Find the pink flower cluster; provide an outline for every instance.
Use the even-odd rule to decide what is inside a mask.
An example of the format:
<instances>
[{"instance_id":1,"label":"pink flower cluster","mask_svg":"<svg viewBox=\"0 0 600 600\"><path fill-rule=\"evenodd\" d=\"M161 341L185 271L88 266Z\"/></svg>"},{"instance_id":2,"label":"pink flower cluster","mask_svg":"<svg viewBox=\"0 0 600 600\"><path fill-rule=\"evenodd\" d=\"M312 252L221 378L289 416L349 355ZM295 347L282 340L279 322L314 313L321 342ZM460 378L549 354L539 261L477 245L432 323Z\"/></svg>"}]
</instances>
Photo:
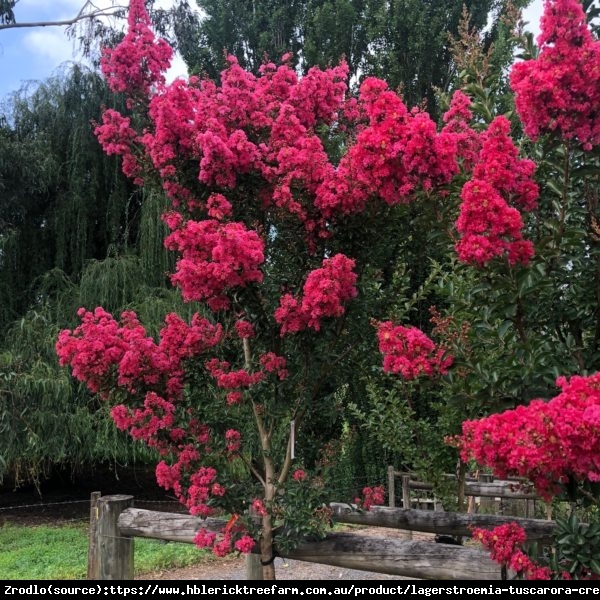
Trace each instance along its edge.
<instances>
[{"instance_id":1,"label":"pink flower cluster","mask_svg":"<svg viewBox=\"0 0 600 600\"><path fill-rule=\"evenodd\" d=\"M246 534L242 525L236 525L233 527L225 530L222 534L218 535L203 528L198 531L194 539L194 544L200 548L211 548L216 557L223 557L229 554L235 550L242 553L250 553L254 547L256 543L250 536Z\"/></svg>"},{"instance_id":2,"label":"pink flower cluster","mask_svg":"<svg viewBox=\"0 0 600 600\"><path fill-rule=\"evenodd\" d=\"M342 254L338 254L331 258L323 260L322 267L310 272L303 287L302 298L298 300L289 294L285 294L280 300L280 305L275 311L275 319L281 326L281 335L292 334L310 328L319 332L323 318L339 317L345 313L345 304L357 295L356 284L357 276L354 272L355 261Z\"/></svg>"},{"instance_id":3,"label":"pink flower cluster","mask_svg":"<svg viewBox=\"0 0 600 600\"><path fill-rule=\"evenodd\" d=\"M239 431L232 429L228 429L225 434L225 438L227 443L227 452L230 454L236 454L240 450L241 446L241 435Z\"/></svg>"},{"instance_id":4,"label":"pink flower cluster","mask_svg":"<svg viewBox=\"0 0 600 600\"><path fill-rule=\"evenodd\" d=\"M445 375L453 362L452 357L446 356L444 348L438 348L431 339L416 327L396 326L390 321L376 323L380 352L384 355L383 370L388 373L399 374L406 380L415 379L422 375L431 376L438 374Z\"/></svg>"},{"instance_id":5,"label":"pink flower cluster","mask_svg":"<svg viewBox=\"0 0 600 600\"><path fill-rule=\"evenodd\" d=\"M481 144L479 133L471 127L473 115L471 109L471 99L459 89L453 93L448 111L443 116L444 127L441 132L448 133L452 133L456 142L457 148L457 159L465 173L471 172L475 163L476 163Z\"/></svg>"},{"instance_id":6,"label":"pink flower cluster","mask_svg":"<svg viewBox=\"0 0 600 600\"><path fill-rule=\"evenodd\" d=\"M462 238L455 244L460 261L483 266L495 257L506 255L510 265L527 264L533 255L533 244L522 236L523 220L517 207L530 212L536 207L539 190L532 178L535 166L532 161L518 158L518 151L510 137L510 123L503 115L494 119L487 130L481 134L481 147L473 170L472 179L465 184L461 192L462 202L456 228Z\"/></svg>"},{"instance_id":7,"label":"pink flower cluster","mask_svg":"<svg viewBox=\"0 0 600 600\"><path fill-rule=\"evenodd\" d=\"M217 472L214 467L201 464L202 457L200 451L202 444L201 440L200 443L181 444L172 449L177 459L170 465L163 461L159 462L156 469L157 484L167 490L172 490L178 500L187 507L191 514L206 517L214 513L213 500L225 496L227 491L225 487L217 480ZM234 446L240 443L239 433L231 430L225 435L227 443ZM206 443L210 442L206 431L201 437ZM206 444L204 448L205 453L209 453L213 450Z\"/></svg>"},{"instance_id":8,"label":"pink flower cluster","mask_svg":"<svg viewBox=\"0 0 600 600\"><path fill-rule=\"evenodd\" d=\"M542 567L530 558L523 552L522 547L526 540L526 536L524 530L514 522L510 522L497 527L490 531L483 529L474 528L472 536L474 540L480 542L490 553L491 558L495 561L511 570L516 574L523 574L527 580L551 580L552 571L547 567Z\"/></svg>"},{"instance_id":9,"label":"pink flower cluster","mask_svg":"<svg viewBox=\"0 0 600 600\"><path fill-rule=\"evenodd\" d=\"M179 397L183 384L183 360L201 354L221 342L223 329L219 324L213 325L206 319L195 314L190 326L174 313L165 318L165 326L161 331L159 345L149 337L134 312L128 311L121 314L121 324L99 306L93 313L82 308L78 312L82 323L72 331L64 330L60 332L56 345L56 350L61 366L70 365L74 377L85 383L92 392L105 395L119 387L133 395L143 395L149 391L155 391L171 401Z\"/></svg>"},{"instance_id":10,"label":"pink flower cluster","mask_svg":"<svg viewBox=\"0 0 600 600\"><path fill-rule=\"evenodd\" d=\"M510 84L516 96L516 109L528 135L533 139L544 133L554 133L567 140L576 139L587 151L600 144L600 120L597 115L600 104L600 42L594 38L587 24L581 1L575 0L545 0L540 33L537 41L541 49L537 58L514 64L510 73Z\"/></svg>"},{"instance_id":11,"label":"pink flower cluster","mask_svg":"<svg viewBox=\"0 0 600 600\"><path fill-rule=\"evenodd\" d=\"M128 14L128 30L123 40L114 48L104 48L100 64L102 72L113 92L125 92L132 97L140 93L147 95L155 83L163 84L165 80L162 74L169 68L173 51L166 41L162 39L156 40L154 34L150 28L151 22L145 7L144 0L130 0Z\"/></svg>"},{"instance_id":12,"label":"pink flower cluster","mask_svg":"<svg viewBox=\"0 0 600 600\"><path fill-rule=\"evenodd\" d=\"M364 79L360 89L358 112L364 114L368 122L357 135L356 141L342 158L338 167L319 187L315 204L327 219L337 214L352 214L364 210L370 198L379 197L389 205L409 202L417 189L428 191L447 183L459 172L460 152L464 150L469 154L469 138L472 134L465 117L470 116L467 105L459 106L466 96L458 94L447 118L448 124L438 134L436 124L427 113L417 110L409 111L397 94L388 89L384 81L371 77Z\"/></svg>"},{"instance_id":13,"label":"pink flower cluster","mask_svg":"<svg viewBox=\"0 0 600 600\"><path fill-rule=\"evenodd\" d=\"M273 352L269 352L259 356L259 362L261 369L253 372L243 369L233 370L230 363L216 358L211 359L206 362L205 366L210 375L215 378L218 387L223 389L230 390L227 396L227 402L229 405L238 404L243 400L243 391L266 380L268 374L275 374L279 380L285 379L288 375L285 358L277 355Z\"/></svg>"},{"instance_id":14,"label":"pink flower cluster","mask_svg":"<svg viewBox=\"0 0 600 600\"><path fill-rule=\"evenodd\" d=\"M187 507L191 514L200 515L204 517L211 515L214 511L209 505L211 495L222 497L225 493L225 488L216 481L216 471L211 467L206 467L199 464L200 453L192 444L180 446L177 456L177 460L172 464L167 464L164 460L159 462L155 471L156 478L158 485L168 491L172 490L178 500ZM184 485L184 481L189 482Z\"/></svg>"},{"instance_id":15,"label":"pink flower cluster","mask_svg":"<svg viewBox=\"0 0 600 600\"><path fill-rule=\"evenodd\" d=\"M229 362L214 358L207 361L205 366L210 375L215 378L218 386L225 389L247 388L263 381L265 376L263 372L259 371L251 373L244 369L232 370Z\"/></svg>"},{"instance_id":16,"label":"pink flower cluster","mask_svg":"<svg viewBox=\"0 0 600 600\"><path fill-rule=\"evenodd\" d=\"M236 334L239 339L249 339L255 337L255 331L252 323L242 319L238 319L234 325L234 329Z\"/></svg>"},{"instance_id":17,"label":"pink flower cluster","mask_svg":"<svg viewBox=\"0 0 600 600\"><path fill-rule=\"evenodd\" d=\"M268 512L264 503L262 499L257 498L252 501L251 506L252 510L256 515L261 516L267 516Z\"/></svg>"},{"instance_id":18,"label":"pink flower cluster","mask_svg":"<svg viewBox=\"0 0 600 600\"><path fill-rule=\"evenodd\" d=\"M228 309L231 304L225 292L233 288L243 287L252 282L262 282L263 276L260 267L264 261L264 242L255 231L246 229L243 223L222 223L216 220L194 221L190 220L180 225L165 239L165 246L170 249L179 251L182 255L177 262L176 272L171 278L173 284L179 286L185 301L205 301L213 311Z\"/></svg>"},{"instance_id":19,"label":"pink flower cluster","mask_svg":"<svg viewBox=\"0 0 600 600\"><path fill-rule=\"evenodd\" d=\"M174 423L174 419L175 405L171 402L165 400L159 396L154 392L148 392L145 397L143 405L143 409L129 409L123 405L117 405L111 409L111 416L117 427L122 430L129 430L130 435L137 440L144 440L153 445L152 441L157 435L160 430L171 429Z\"/></svg>"},{"instance_id":20,"label":"pink flower cluster","mask_svg":"<svg viewBox=\"0 0 600 600\"><path fill-rule=\"evenodd\" d=\"M173 365L164 351L159 350L153 340L149 338L133 312L125 312L121 315L122 327L118 324L111 315L99 307L92 313L82 308L78 312L82 322L74 331L64 330L60 332L56 346L59 362L63 366L70 364L73 376L86 383L91 392L108 393L113 387L121 386L131 393L137 393L139 388L160 384L164 376L177 369L178 365Z\"/></svg>"},{"instance_id":21,"label":"pink flower cluster","mask_svg":"<svg viewBox=\"0 0 600 600\"><path fill-rule=\"evenodd\" d=\"M285 358L276 354L273 352L268 352L260 356L259 362L266 373L275 373L279 380L283 380L287 377L289 373L286 367L287 363Z\"/></svg>"},{"instance_id":22,"label":"pink flower cluster","mask_svg":"<svg viewBox=\"0 0 600 600\"><path fill-rule=\"evenodd\" d=\"M300 482L306 480L308 476L306 472L302 469L296 469L292 475L292 477L295 481Z\"/></svg>"},{"instance_id":23,"label":"pink flower cluster","mask_svg":"<svg viewBox=\"0 0 600 600\"><path fill-rule=\"evenodd\" d=\"M600 372L590 376L574 376L569 380L560 377L556 383L562 390L560 394L549 401L535 400L527 405L482 419L464 422L458 443L463 461L473 459L481 465L492 468L499 477L516 476L525 477L533 482L539 494L548 500L561 491L561 485L571 481L600 481Z\"/></svg>"},{"instance_id":24,"label":"pink flower cluster","mask_svg":"<svg viewBox=\"0 0 600 600\"><path fill-rule=\"evenodd\" d=\"M187 500L186 504L190 511L190 514L205 516L212 513L207 504L211 496L223 496L226 490L216 481L217 473L215 469L211 467L205 467L203 466L191 475L189 484L187 490Z\"/></svg>"},{"instance_id":25,"label":"pink flower cluster","mask_svg":"<svg viewBox=\"0 0 600 600\"><path fill-rule=\"evenodd\" d=\"M131 126L131 119L128 117L124 117L117 111L113 109L108 109L103 112L102 117L103 124L96 126L94 132L107 155L117 155L122 157L122 169L124 174L128 177L132 178L136 184L140 185L144 182L141 176L142 172L142 168L134 152L138 137L136 132Z\"/></svg>"},{"instance_id":26,"label":"pink flower cluster","mask_svg":"<svg viewBox=\"0 0 600 600\"><path fill-rule=\"evenodd\" d=\"M378 486L370 487L368 486L363 488L362 493L362 497L357 497L354 501L357 506L365 510L369 510L376 505L383 505L385 502L385 488L382 486Z\"/></svg>"}]
</instances>

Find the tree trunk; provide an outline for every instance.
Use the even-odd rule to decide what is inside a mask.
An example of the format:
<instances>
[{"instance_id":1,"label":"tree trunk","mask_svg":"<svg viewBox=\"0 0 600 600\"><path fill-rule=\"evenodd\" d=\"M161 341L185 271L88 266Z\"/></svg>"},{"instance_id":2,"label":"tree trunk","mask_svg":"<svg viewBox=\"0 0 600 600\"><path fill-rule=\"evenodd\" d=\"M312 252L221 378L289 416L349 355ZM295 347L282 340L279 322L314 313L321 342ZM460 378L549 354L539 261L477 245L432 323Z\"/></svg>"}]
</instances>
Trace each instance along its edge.
<instances>
[{"instance_id":1,"label":"tree trunk","mask_svg":"<svg viewBox=\"0 0 600 600\"><path fill-rule=\"evenodd\" d=\"M263 519L261 542L261 559L263 567L263 580L276 580L273 550L273 532L272 519L270 515L265 515Z\"/></svg>"}]
</instances>

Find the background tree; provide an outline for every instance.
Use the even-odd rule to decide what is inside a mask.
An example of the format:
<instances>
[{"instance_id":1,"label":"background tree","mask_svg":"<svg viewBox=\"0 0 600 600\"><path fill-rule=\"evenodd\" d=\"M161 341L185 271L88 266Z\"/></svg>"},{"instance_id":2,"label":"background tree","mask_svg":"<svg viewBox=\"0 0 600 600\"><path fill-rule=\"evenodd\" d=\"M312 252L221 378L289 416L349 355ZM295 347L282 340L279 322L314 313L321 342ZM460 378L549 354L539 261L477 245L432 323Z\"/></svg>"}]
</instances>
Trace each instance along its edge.
<instances>
[{"instance_id":1,"label":"background tree","mask_svg":"<svg viewBox=\"0 0 600 600\"><path fill-rule=\"evenodd\" d=\"M82 1L82 5L79 11L72 18L60 20L37 21L25 22L17 19L18 11L15 15L15 9L21 0L0 0L0 30L5 29L46 27L50 26L72 26L87 20L98 20L101 18L122 17L125 13L127 6L113 0L110 6L104 8L100 8L94 5L94 3L88 0Z\"/></svg>"},{"instance_id":2,"label":"background tree","mask_svg":"<svg viewBox=\"0 0 600 600\"><path fill-rule=\"evenodd\" d=\"M0 30L20 28L64 27L67 37L75 41L82 58L89 59L93 62L98 60L102 46L116 44L122 35L123 21L127 13L128 3L117 0L110 0L109 6L99 7L91 0L82 0L80 9L72 17L59 20L42 20L24 21L19 18L19 0L0 0ZM191 9L188 0L176 0L169 9L155 7L155 0L146 0L146 6L157 30L175 49L180 39L183 48L197 47L197 29L199 25L199 18L197 12Z\"/></svg>"},{"instance_id":3,"label":"background tree","mask_svg":"<svg viewBox=\"0 0 600 600\"><path fill-rule=\"evenodd\" d=\"M206 73L214 79L225 65L224 50L236 57L242 66L256 73L266 55L271 60L277 60L287 52L293 52L295 64L305 73L313 64L323 67L336 63L343 57L350 67L349 76L351 82L356 83L362 78L371 75L384 78L393 89L400 87L408 105L419 105L425 101L432 115L438 116L435 89L448 90L455 75L449 36L457 36L464 6L469 16L469 27L480 33L482 42L486 48L498 39L498 27L509 7L525 8L529 0L519 0L510 3L498 0L478 0L463 2L424 2L420 0L402 0L367 2L363 0L308 0L288 2L223 2L219 0L198 0L197 4L206 15L199 27L200 47L182 54L192 72Z\"/></svg>"},{"instance_id":4,"label":"background tree","mask_svg":"<svg viewBox=\"0 0 600 600\"><path fill-rule=\"evenodd\" d=\"M77 41L82 60L91 59L91 66L68 64L42 83L31 83L2 101L0 123L0 352L2 356L0 396L0 427L2 431L0 479L17 486L34 482L38 486L56 471L68 471L73 475L98 467L136 462L143 468L152 454L114 431L104 406L94 402L81 386L73 386L58 369L52 352L58 329L72 324L75 310L83 304L102 304L117 312L133 305L146 316L149 327L158 313L160 320L167 306L178 306L181 298L168 289L166 275L174 263L162 244L166 230L160 221L165 199L160 194L142 196L123 176L117 162L103 153L93 133L93 122L98 120L103 106L120 104L94 68L100 44L115 43L122 35L120 24L127 5L114 2L106 9L98 9L91 3L83 1L80 11L68 22L67 35ZM179 33L195 19L186 2L177 2L170 10L156 9L148 2L156 26L168 36L176 24ZM0 28L62 26L65 22L24 22L19 19L19 1L0 2Z\"/></svg>"},{"instance_id":5,"label":"background tree","mask_svg":"<svg viewBox=\"0 0 600 600\"><path fill-rule=\"evenodd\" d=\"M0 476L17 485L42 481L56 469L67 469L74 473L119 460L122 464L149 459L149 454L114 433L104 406L93 401L84 389L65 378L57 366L53 348L58 330L72 323L74 313L81 304L101 303L116 311L136 303L149 317L153 298L156 305L179 303L179 298L168 291L166 273L173 264L162 244L164 236L159 217L165 205L160 196L143 195L125 179L115 158L104 155L93 133L93 124L106 104L120 105L119 99L109 91L99 74L75 64L31 90L28 86L6 100L0 136L0 351L2 357L0 395L1 456Z\"/></svg>"},{"instance_id":6,"label":"background tree","mask_svg":"<svg viewBox=\"0 0 600 600\"><path fill-rule=\"evenodd\" d=\"M32 93L25 89L8 100L1 150L3 155L2 168L3 195L0 210L4 260L2 264L4 327L12 320L21 316L24 307L32 306L37 298L36 280L56 267L77 281L88 260L105 258L109 253L134 247L140 232L140 197L123 178L116 162L102 154L92 134L92 121L98 119L103 106L108 102L117 102L96 73L74 65L62 74L38 86Z\"/></svg>"}]
</instances>

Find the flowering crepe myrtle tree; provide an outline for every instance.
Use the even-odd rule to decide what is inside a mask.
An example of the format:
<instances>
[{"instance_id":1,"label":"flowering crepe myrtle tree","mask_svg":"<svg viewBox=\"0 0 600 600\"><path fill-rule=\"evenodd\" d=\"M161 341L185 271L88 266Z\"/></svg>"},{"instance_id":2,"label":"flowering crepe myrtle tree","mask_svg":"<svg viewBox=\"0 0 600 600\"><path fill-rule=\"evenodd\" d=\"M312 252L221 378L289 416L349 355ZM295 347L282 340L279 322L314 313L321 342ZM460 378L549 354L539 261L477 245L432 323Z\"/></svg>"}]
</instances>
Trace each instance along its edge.
<instances>
[{"instance_id":1,"label":"flowering crepe myrtle tree","mask_svg":"<svg viewBox=\"0 0 600 600\"><path fill-rule=\"evenodd\" d=\"M205 516L220 508L234 515L220 536L201 529L195 542L221 556L233 551L250 552L258 541L266 578L274 578L273 550L312 535L322 536L329 522L326 469L334 460L330 445L309 433L322 422L325 409L341 414L336 392L366 353L373 353L378 338L384 371L409 379L444 376L453 366L446 347L415 327L396 324L386 314L391 288L382 273L394 258L394 219L417 203L438 216L443 248L455 248L461 261L479 268L498 261L512 268L527 266L535 251L524 235L524 215L536 208L538 189L533 180L534 162L519 157L506 117L500 116L475 130L468 96L457 90L439 128L423 109L409 109L382 79L365 78L356 98L348 94L346 64L310 70L300 79L283 56L279 66L266 61L257 77L243 70L232 56L218 83L195 77L165 85L164 74L173 53L167 44L153 35L143 0L131 0L128 15L129 30L119 45L104 52L101 69L111 88L127 96L128 115L108 108L95 132L106 153L121 155L123 171L140 186L161 186L173 206L163 217L171 232L164 243L179 256L171 281L198 310L189 323L176 314L168 314L158 340L151 339L133 311L124 312L118 320L101 308L79 310L80 326L61 332L56 347L61 364L112 405L111 414L117 426L156 450L162 458L155 471L159 485L174 493L193 515ZM380 487L364 489L363 507L383 500ZM312 465L303 465L304 457L317 441L324 449ZM250 510L261 519L257 527L249 516ZM318 467L310 476L307 467Z\"/></svg>"}]
</instances>

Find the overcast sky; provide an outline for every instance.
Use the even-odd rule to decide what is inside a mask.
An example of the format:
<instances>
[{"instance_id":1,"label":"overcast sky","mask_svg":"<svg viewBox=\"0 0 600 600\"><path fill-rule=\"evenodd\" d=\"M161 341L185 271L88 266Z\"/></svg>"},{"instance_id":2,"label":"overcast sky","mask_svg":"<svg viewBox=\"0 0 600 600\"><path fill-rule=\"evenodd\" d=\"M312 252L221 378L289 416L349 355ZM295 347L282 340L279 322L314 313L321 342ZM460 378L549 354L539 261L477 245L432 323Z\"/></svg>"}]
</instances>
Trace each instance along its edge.
<instances>
[{"instance_id":1,"label":"overcast sky","mask_svg":"<svg viewBox=\"0 0 600 600\"><path fill-rule=\"evenodd\" d=\"M0 30L0 100L9 93L19 89L24 82L31 80L42 80L54 74L60 65L66 61L77 60L77 56L73 54L73 43L65 37L65 27L37 27ZM52 21L73 18L81 7L84 0L20 0L15 9L17 22ZM535 0L523 15L530 24L527 28L537 34L539 21L541 15L543 0ZM169 78L185 74L185 67L180 59L174 65ZM174 0L160 0L159 5L163 7L169 7ZM97 0L96 5L109 4L106 0Z\"/></svg>"}]
</instances>

